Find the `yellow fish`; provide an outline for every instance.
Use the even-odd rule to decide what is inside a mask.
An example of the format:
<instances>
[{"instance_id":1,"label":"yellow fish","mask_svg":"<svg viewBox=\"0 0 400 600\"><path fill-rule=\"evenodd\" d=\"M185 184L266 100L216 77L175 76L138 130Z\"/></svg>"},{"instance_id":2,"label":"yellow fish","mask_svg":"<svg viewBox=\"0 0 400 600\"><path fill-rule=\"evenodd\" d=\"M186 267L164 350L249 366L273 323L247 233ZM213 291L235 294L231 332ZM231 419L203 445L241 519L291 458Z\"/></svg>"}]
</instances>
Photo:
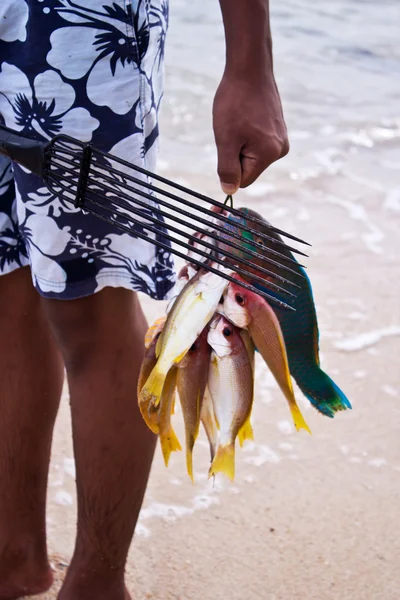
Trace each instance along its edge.
<instances>
[{"instance_id":1,"label":"yellow fish","mask_svg":"<svg viewBox=\"0 0 400 600\"><path fill-rule=\"evenodd\" d=\"M173 366L168 373L166 377L160 405L158 412L158 425L160 442L165 465L168 466L170 456L173 451L180 451L181 447L178 439L171 425L171 414L174 401L177 379L177 370L176 366Z\"/></svg>"},{"instance_id":2,"label":"yellow fish","mask_svg":"<svg viewBox=\"0 0 400 600\"><path fill-rule=\"evenodd\" d=\"M211 324L208 336L208 342L212 348L208 385L212 399L220 436L218 447L209 471L210 477L219 472L223 473L233 480L235 471L235 441L238 433L249 418L252 406L254 382L252 365L246 347L238 330L222 316L221 316Z\"/></svg>"},{"instance_id":3,"label":"yellow fish","mask_svg":"<svg viewBox=\"0 0 400 600\"><path fill-rule=\"evenodd\" d=\"M213 316L223 293L227 285L227 281L213 273L200 270L190 279L176 299L167 317L165 325L157 343L156 350L157 362L140 393L141 400L157 407L160 400L165 379L172 366L180 362Z\"/></svg>"},{"instance_id":4,"label":"yellow fish","mask_svg":"<svg viewBox=\"0 0 400 600\"><path fill-rule=\"evenodd\" d=\"M158 434L159 430L158 425L158 418L157 411L149 411L150 406L148 400L141 398L140 393L142 388L156 364L156 348L157 340L162 330L166 320L165 316L156 320L148 329L145 336L145 343L146 351L142 362L138 380L137 392L139 400L139 407L142 415L146 423L153 433Z\"/></svg>"}]
</instances>

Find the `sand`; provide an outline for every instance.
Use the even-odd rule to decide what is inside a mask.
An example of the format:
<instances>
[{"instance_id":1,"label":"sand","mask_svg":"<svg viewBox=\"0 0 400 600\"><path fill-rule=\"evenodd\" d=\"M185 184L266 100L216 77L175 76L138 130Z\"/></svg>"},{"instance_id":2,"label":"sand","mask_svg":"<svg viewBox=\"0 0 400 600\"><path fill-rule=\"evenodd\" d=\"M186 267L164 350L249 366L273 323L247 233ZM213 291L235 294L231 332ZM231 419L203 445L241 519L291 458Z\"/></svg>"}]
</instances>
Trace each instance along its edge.
<instances>
[{"instance_id":1,"label":"sand","mask_svg":"<svg viewBox=\"0 0 400 600\"><path fill-rule=\"evenodd\" d=\"M276 60L292 144L290 156L268 171L253 187L237 196L237 205L246 204L263 213L272 223L312 242L307 267L314 289L320 325L322 365L347 394L354 408L332 420L317 414L297 392L312 434L294 432L287 406L263 364L258 360L254 419L255 441L237 452L237 472L234 484L219 479L214 487L207 481L208 451L203 434L195 449L195 485L186 477L183 453L172 458L169 469L165 469L158 447L147 494L127 568L127 580L134 600L397 600L400 596L400 393L399 351L400 335L399 268L400 196L400 125L393 73L398 43L389 44L393 22L372 5L352 3L344 22L341 2L332 3L328 12L315 13L313 3L306 3L312 15L314 29L305 29L301 2L291 2L292 21L275 7ZM210 0L205 11L197 0L192 11L187 2L178 2L171 16L171 36L167 59L167 92L163 115L164 135L160 165L163 174L184 179L188 184L219 198L209 112L223 57L220 23ZM65 392L56 428L48 496L49 543L58 584L62 579L73 548L76 507L68 400ZM192 33L197 26L210 42L199 63L191 60L203 42ZM164 306L142 298L148 319L161 315ZM182 419L179 411L175 418L177 432L182 439ZM367 30L370 56L361 52ZM52 591L37 598L56 599L57 585ZM341 14L344 30L334 19L334 10Z\"/></svg>"}]
</instances>

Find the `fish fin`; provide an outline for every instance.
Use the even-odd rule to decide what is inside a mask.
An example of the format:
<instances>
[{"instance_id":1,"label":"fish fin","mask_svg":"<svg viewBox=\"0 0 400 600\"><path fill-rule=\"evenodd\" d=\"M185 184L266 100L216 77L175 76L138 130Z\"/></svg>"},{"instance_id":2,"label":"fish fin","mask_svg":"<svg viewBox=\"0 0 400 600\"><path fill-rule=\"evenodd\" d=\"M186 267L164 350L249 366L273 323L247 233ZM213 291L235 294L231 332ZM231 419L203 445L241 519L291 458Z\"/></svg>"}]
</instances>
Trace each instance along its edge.
<instances>
[{"instance_id":1,"label":"fish fin","mask_svg":"<svg viewBox=\"0 0 400 600\"><path fill-rule=\"evenodd\" d=\"M311 434L311 431L304 418L297 404L297 403L293 404L290 404L290 408L295 427L298 431L301 429L307 430L306 431Z\"/></svg>"},{"instance_id":2,"label":"fish fin","mask_svg":"<svg viewBox=\"0 0 400 600\"><path fill-rule=\"evenodd\" d=\"M326 416L333 418L337 412L343 411L352 408L351 404L344 393L324 371L319 367L316 364L313 369L308 371L306 382L304 377L300 380L296 379L298 386L317 411Z\"/></svg>"},{"instance_id":3,"label":"fish fin","mask_svg":"<svg viewBox=\"0 0 400 600\"><path fill-rule=\"evenodd\" d=\"M174 364L178 364L186 356L187 352L187 350L184 350L183 352L174 359Z\"/></svg>"},{"instance_id":4,"label":"fish fin","mask_svg":"<svg viewBox=\"0 0 400 600\"><path fill-rule=\"evenodd\" d=\"M159 433L158 418L158 412L150 404L148 400L142 400L139 396L139 405L140 411L145 422L151 431L157 435Z\"/></svg>"},{"instance_id":5,"label":"fish fin","mask_svg":"<svg viewBox=\"0 0 400 600\"><path fill-rule=\"evenodd\" d=\"M171 453L175 451L181 451L182 449L178 439L171 425L169 431L165 434L160 436L160 442L164 460L166 468L168 465Z\"/></svg>"},{"instance_id":6,"label":"fish fin","mask_svg":"<svg viewBox=\"0 0 400 600\"><path fill-rule=\"evenodd\" d=\"M148 379L140 392L139 401L145 403L147 402L148 406L152 406L156 407L159 405L162 393L167 372L161 371L157 362Z\"/></svg>"},{"instance_id":7,"label":"fish fin","mask_svg":"<svg viewBox=\"0 0 400 600\"><path fill-rule=\"evenodd\" d=\"M171 403L171 415L174 415L175 413L175 407L176 395L174 395L174 396Z\"/></svg>"},{"instance_id":8,"label":"fish fin","mask_svg":"<svg viewBox=\"0 0 400 600\"><path fill-rule=\"evenodd\" d=\"M218 447L217 451L209 470L209 478L216 474L220 472L224 474L232 481L234 480L235 470L235 448L233 443L229 445L222 445Z\"/></svg>"},{"instance_id":9,"label":"fish fin","mask_svg":"<svg viewBox=\"0 0 400 600\"><path fill-rule=\"evenodd\" d=\"M194 483L193 466L193 448L187 447L186 450L186 459L187 471L192 483Z\"/></svg>"},{"instance_id":10,"label":"fish fin","mask_svg":"<svg viewBox=\"0 0 400 600\"><path fill-rule=\"evenodd\" d=\"M238 434L238 438L240 445L240 447L243 447L244 442L247 440L254 440L254 434L252 426L249 417L245 422L242 427L239 431Z\"/></svg>"}]
</instances>

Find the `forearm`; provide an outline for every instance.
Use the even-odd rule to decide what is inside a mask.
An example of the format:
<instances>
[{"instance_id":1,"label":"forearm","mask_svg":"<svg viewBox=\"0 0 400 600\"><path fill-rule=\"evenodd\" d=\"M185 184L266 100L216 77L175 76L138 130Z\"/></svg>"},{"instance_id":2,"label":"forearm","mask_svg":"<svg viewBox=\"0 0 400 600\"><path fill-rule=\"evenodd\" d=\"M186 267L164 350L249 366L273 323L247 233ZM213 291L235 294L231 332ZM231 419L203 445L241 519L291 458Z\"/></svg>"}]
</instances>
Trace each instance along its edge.
<instances>
[{"instance_id":1,"label":"forearm","mask_svg":"<svg viewBox=\"0 0 400 600\"><path fill-rule=\"evenodd\" d=\"M223 18L226 43L226 64L225 73L248 81L273 77L272 43L270 26L269 7L269 0L219 0Z\"/></svg>"}]
</instances>

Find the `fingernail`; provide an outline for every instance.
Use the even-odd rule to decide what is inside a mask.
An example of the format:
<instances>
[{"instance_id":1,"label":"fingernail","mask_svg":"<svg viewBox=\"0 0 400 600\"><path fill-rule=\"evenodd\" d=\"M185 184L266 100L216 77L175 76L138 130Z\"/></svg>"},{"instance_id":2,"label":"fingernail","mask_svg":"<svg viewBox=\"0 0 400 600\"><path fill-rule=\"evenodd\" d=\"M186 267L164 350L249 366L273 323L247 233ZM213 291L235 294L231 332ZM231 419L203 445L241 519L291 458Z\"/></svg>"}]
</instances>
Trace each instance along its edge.
<instances>
[{"instance_id":1,"label":"fingernail","mask_svg":"<svg viewBox=\"0 0 400 600\"><path fill-rule=\"evenodd\" d=\"M229 194L227 195L233 194L237 191L238 187L230 183L227 183L221 182L221 186L224 193Z\"/></svg>"}]
</instances>

